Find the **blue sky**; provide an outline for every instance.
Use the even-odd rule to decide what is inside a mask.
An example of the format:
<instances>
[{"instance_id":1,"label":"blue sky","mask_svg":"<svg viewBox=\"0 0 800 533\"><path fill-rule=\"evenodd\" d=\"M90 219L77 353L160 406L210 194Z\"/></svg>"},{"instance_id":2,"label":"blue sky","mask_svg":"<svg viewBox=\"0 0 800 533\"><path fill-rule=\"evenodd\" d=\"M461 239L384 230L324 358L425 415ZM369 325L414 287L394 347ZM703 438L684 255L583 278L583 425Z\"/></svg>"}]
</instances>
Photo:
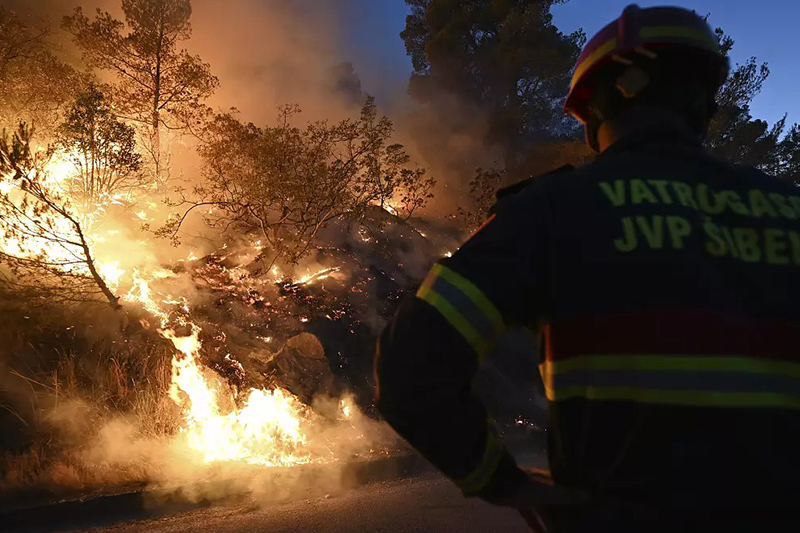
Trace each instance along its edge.
<instances>
[{"instance_id":1,"label":"blue sky","mask_svg":"<svg viewBox=\"0 0 800 533\"><path fill-rule=\"evenodd\" d=\"M723 27L737 42L732 54L734 62L742 62L753 56L769 63L772 73L762 93L754 103L752 111L755 117L765 119L772 123L787 113L789 123L800 122L800 100L796 98L800 63L797 58L797 33L800 29L800 0L761 0L755 3L750 0L694 0L690 3L680 2L638 0L642 7L672 3L692 8L702 14L709 14L712 25ZM353 56L358 58L357 66L367 90L380 94L408 77L411 67L398 34L404 27L407 10L404 0L374 0L367 3L366 12L362 14L365 24L357 24L358 33L350 36L345 46L352 47ZM556 23L564 32L583 27L589 36L617 16L630 1L626 0L572 0L553 9Z\"/></svg>"}]
</instances>

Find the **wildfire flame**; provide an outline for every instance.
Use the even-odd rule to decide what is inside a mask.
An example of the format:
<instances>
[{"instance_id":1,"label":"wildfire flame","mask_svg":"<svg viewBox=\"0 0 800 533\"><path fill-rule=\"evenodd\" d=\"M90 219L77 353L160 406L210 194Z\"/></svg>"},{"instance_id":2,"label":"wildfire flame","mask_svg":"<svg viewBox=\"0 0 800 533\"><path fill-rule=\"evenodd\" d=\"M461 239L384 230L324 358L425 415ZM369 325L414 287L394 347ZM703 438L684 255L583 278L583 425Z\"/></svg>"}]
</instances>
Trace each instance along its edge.
<instances>
[{"instance_id":1,"label":"wildfire flame","mask_svg":"<svg viewBox=\"0 0 800 533\"><path fill-rule=\"evenodd\" d=\"M181 355L174 358L170 396L177 404L185 407L186 425L181 434L189 448L199 453L205 462L238 461L267 466L290 466L312 462L312 456L303 449L308 440L302 429L303 422L311 417L310 409L289 393L280 389L266 390L252 389L242 407L223 415L219 405L219 392L210 385L198 363L198 355L201 345L199 338L200 328L192 324L192 335L184 337L177 336L173 330L162 331L162 335L171 341Z\"/></svg>"},{"instance_id":2,"label":"wildfire flame","mask_svg":"<svg viewBox=\"0 0 800 533\"><path fill-rule=\"evenodd\" d=\"M200 339L202 329L183 316L173 320L163 306L180 304L184 313L190 312L186 301L154 293L147 279L136 270L133 274L133 288L123 299L138 303L161 320L160 335L171 341L178 353L173 358L170 398L183 409L184 423L179 438L184 445L205 463L228 462L244 462L248 464L276 467L335 461L336 456L328 454L312 453L309 448L310 441L307 428L320 425L320 417L309 407L289 392L280 388L266 389L252 389L246 392L246 399L238 406L226 410L221 406L233 403L231 394L220 382L215 383L198 359L203 345ZM335 272L339 268L331 268L305 277L297 283L307 284ZM341 419L351 419L354 406L348 399L340 402ZM172 320L192 332L188 335L182 336L168 326Z\"/></svg>"},{"instance_id":3,"label":"wildfire flame","mask_svg":"<svg viewBox=\"0 0 800 533\"><path fill-rule=\"evenodd\" d=\"M311 428L319 427L322 417L289 392L280 388L248 390L238 396L245 400L237 402L234 393L200 362L202 329L191 319L191 310L187 299L157 292L151 285L153 281L173 277L174 273L164 269L122 268L121 261L96 258L97 269L109 288L116 293L123 286L126 290L119 300L139 305L160 321L159 334L171 341L176 351L172 361L172 376L169 396L182 410L182 428L176 439L205 463L228 462L234 461L267 466L286 466L333 461L337 459L334 453L325 453L325 446L311 446ZM119 231L95 228L93 222L103 215L107 206L121 199L108 197L106 204L92 207L74 206L86 224L85 230L89 245L116 239ZM70 251L44 243L22 243L6 238L2 244L4 249L16 254L68 260ZM48 183L57 189L67 183L74 169L66 155L60 154L51 160L47 168ZM284 277L276 266L271 273L283 283L298 286L304 286L329 277L340 271L338 267L324 269L306 275L294 282ZM355 406L347 399L339 403L340 419L347 420L352 417ZM148 213L143 210L134 214L141 220L148 220ZM55 229L68 234L75 229L66 225ZM198 259L192 251L185 260L192 261ZM191 331L187 336L176 331Z\"/></svg>"}]
</instances>

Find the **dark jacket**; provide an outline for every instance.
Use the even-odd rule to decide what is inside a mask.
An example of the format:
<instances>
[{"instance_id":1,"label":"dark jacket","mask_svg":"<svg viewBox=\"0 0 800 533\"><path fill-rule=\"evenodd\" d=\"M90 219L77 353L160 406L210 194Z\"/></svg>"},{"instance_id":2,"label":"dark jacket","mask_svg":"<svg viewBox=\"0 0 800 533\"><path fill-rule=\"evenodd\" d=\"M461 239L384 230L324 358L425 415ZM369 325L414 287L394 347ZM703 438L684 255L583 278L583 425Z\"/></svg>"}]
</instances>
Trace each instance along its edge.
<instances>
[{"instance_id":1,"label":"dark jacket","mask_svg":"<svg viewBox=\"0 0 800 533\"><path fill-rule=\"evenodd\" d=\"M732 165L710 157L696 141L667 132L620 141L587 166L537 178L501 197L490 220L453 257L439 261L414 298L406 302L380 339L376 368L379 379L379 408L393 427L468 494L490 498L513 489L523 476L494 434L485 410L470 392L470 381L497 336L510 326L526 326L541 332L544 348L540 369L549 401L549 459L554 482L649 506L703 513L734 508L755 514L795 508L800 476L800 248L800 189L751 168Z\"/></svg>"}]
</instances>

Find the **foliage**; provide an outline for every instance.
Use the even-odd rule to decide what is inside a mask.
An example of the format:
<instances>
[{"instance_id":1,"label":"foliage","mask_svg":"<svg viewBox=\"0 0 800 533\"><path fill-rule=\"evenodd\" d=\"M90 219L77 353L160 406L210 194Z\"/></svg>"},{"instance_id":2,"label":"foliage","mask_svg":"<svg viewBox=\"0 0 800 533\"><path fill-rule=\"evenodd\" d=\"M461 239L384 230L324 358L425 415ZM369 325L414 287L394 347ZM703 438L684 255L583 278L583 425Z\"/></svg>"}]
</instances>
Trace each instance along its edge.
<instances>
[{"instance_id":1,"label":"foliage","mask_svg":"<svg viewBox=\"0 0 800 533\"><path fill-rule=\"evenodd\" d=\"M211 74L209 65L178 46L191 36L190 18L192 10L190 0L121 0L125 22L117 20L108 13L98 10L94 21L90 20L80 8L76 8L72 16L65 17L62 26L70 33L81 50L88 66L112 72L118 80L115 99L124 118L134 121L146 132L147 147L155 166L155 176L161 180L166 169L160 131L165 128L183 133L190 131L202 122L207 112L203 102L218 87L218 79Z\"/></svg>"},{"instance_id":2,"label":"foliage","mask_svg":"<svg viewBox=\"0 0 800 533\"><path fill-rule=\"evenodd\" d=\"M564 117L561 107L569 88L571 72L585 38L581 31L565 36L554 25L550 7L564 0L405 0L412 10L402 35L414 67L409 91L422 102L435 102L439 94L455 96L475 106L487 115L489 120L488 142L505 150L507 166L512 167L531 144L575 134L577 130L574 124ZM457 124L464 117L448 116L443 119Z\"/></svg>"},{"instance_id":3,"label":"foliage","mask_svg":"<svg viewBox=\"0 0 800 533\"><path fill-rule=\"evenodd\" d=\"M212 213L204 215L206 222L215 227L236 227L260 232L276 253L289 261L295 261L307 251L319 231L331 220L342 217L355 221L361 220L372 206L379 206L408 218L431 198L435 181L422 169L409 167L410 159L401 145L390 143L394 125L387 117L379 117L373 98L368 98L358 119L349 119L333 124L323 121L311 123L302 129L290 123L301 110L296 105L281 108L277 126L263 128L239 122L230 115L220 115L209 126L204 136L208 142L199 150L204 162L205 183L194 191L196 200L184 199L183 205L189 206L184 215L161 229L161 233L175 235L188 214L195 208L213 206Z\"/></svg>"},{"instance_id":4,"label":"foliage","mask_svg":"<svg viewBox=\"0 0 800 533\"><path fill-rule=\"evenodd\" d=\"M28 294L42 303L53 303L57 301L89 301L102 294L113 308L119 307L118 299L111 291L99 273L81 217L72 209L71 202L50 181L46 168L52 153L37 153L31 149L32 131L22 123L12 136L4 131L0 141L0 229L3 239L0 249L0 284Z\"/></svg>"},{"instance_id":5,"label":"foliage","mask_svg":"<svg viewBox=\"0 0 800 533\"><path fill-rule=\"evenodd\" d=\"M714 155L733 162L757 167L778 177L797 182L800 178L800 127L796 124L787 130L785 117L771 127L766 121L753 118L750 113L750 106L753 100L761 91L764 83L771 74L767 64L758 64L755 58L750 58L746 63L736 66L718 94L719 112L712 122L707 140L707 146ZM717 33L724 51L728 54L734 45L734 40L718 28Z\"/></svg>"},{"instance_id":6,"label":"foliage","mask_svg":"<svg viewBox=\"0 0 800 533\"><path fill-rule=\"evenodd\" d=\"M114 116L111 105L103 91L92 83L76 100L69 110L65 121L57 129L56 146L67 154L76 171L76 176L70 182L68 191L73 199L95 204L115 196L129 195L143 185L141 172L141 156L136 152L135 133L133 128L123 123Z\"/></svg>"},{"instance_id":7,"label":"foliage","mask_svg":"<svg viewBox=\"0 0 800 533\"><path fill-rule=\"evenodd\" d=\"M55 56L52 45L48 41L51 32L46 28L33 28L24 23L16 13L0 6L0 124L15 124L21 121L35 124L40 135L49 135L59 119L61 113L73 96L75 88L82 83L82 77L71 67L61 61Z\"/></svg>"},{"instance_id":8,"label":"foliage","mask_svg":"<svg viewBox=\"0 0 800 533\"><path fill-rule=\"evenodd\" d=\"M470 183L469 196L470 206L458 206L455 218L462 227L472 229L479 227L485 220L489 211L496 201L496 193L501 188L507 172L495 169L486 170L479 168Z\"/></svg>"}]
</instances>

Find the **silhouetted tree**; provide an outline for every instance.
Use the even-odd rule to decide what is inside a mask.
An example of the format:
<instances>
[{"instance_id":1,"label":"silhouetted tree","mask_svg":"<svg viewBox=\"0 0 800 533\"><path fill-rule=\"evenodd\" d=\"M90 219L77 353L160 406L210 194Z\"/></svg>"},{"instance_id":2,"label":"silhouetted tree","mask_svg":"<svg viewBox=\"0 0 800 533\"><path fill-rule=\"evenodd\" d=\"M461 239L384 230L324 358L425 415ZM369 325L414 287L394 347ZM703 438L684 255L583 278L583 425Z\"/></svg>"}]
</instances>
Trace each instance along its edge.
<instances>
[{"instance_id":1,"label":"silhouetted tree","mask_svg":"<svg viewBox=\"0 0 800 533\"><path fill-rule=\"evenodd\" d=\"M114 309L119 307L119 301L107 284L93 255L83 219L73 208L69 199L63 195L52 181L47 168L51 153L36 152L31 148L32 132L27 126L22 125L11 135L4 130L0 142L0 232L3 238L0 248L0 283L36 299L51 303L58 301L88 301L102 295Z\"/></svg>"},{"instance_id":2,"label":"silhouetted tree","mask_svg":"<svg viewBox=\"0 0 800 533\"><path fill-rule=\"evenodd\" d=\"M73 98L75 90L84 83L83 77L72 68L57 58L49 41L51 34L47 28L34 28L22 21L16 13L0 6L0 124L16 124L20 122L35 124L40 137L50 137L64 110Z\"/></svg>"},{"instance_id":3,"label":"silhouetted tree","mask_svg":"<svg viewBox=\"0 0 800 533\"><path fill-rule=\"evenodd\" d=\"M163 181L166 170L161 135L163 128L185 132L197 127L208 110L202 103L218 87L218 79L211 74L209 65L178 47L191 36L190 16L192 12L190 0L121 0L125 22L114 19L109 13L98 10L93 22L78 7L73 15L64 18L62 27L73 35L75 42L83 52L84 59L90 67L107 70L115 74L119 82L115 99L124 118L135 121L143 127L156 178Z\"/></svg>"},{"instance_id":4,"label":"silhouetted tree","mask_svg":"<svg viewBox=\"0 0 800 533\"><path fill-rule=\"evenodd\" d=\"M454 96L477 109L488 117L487 141L502 148L505 153L506 167L511 168L519 162L519 157L533 144L576 134L575 124L562 115L562 105L569 88L571 72L585 38L582 31L567 35L560 32L553 23L551 7L564 0L405 0L412 10L402 35L414 67L410 85L410 93L422 102L432 102L432 112L437 112L435 104L440 95ZM472 116L445 116L441 118L455 125L477 121Z\"/></svg>"},{"instance_id":5,"label":"silhouetted tree","mask_svg":"<svg viewBox=\"0 0 800 533\"><path fill-rule=\"evenodd\" d=\"M129 196L143 185L141 171L141 157L136 151L135 134L134 129L117 119L104 92L93 83L79 96L68 112L66 119L57 129L56 146L62 150L75 168L75 174L69 181L68 191L73 199L88 203L96 203L121 195Z\"/></svg>"},{"instance_id":6,"label":"silhouetted tree","mask_svg":"<svg viewBox=\"0 0 800 533\"><path fill-rule=\"evenodd\" d=\"M718 98L720 109L711 126L707 142L707 146L713 154L733 162L755 166L780 178L795 181L800 180L800 127L796 124L787 130L787 126L785 117L770 127L766 121L753 118L750 112L750 106L753 100L761 91L770 74L769 66L764 63L759 65L756 58L751 58L743 64L736 65L726 83L721 89ZM718 28L717 34L725 52L729 53L734 45L734 40Z\"/></svg>"}]
</instances>

